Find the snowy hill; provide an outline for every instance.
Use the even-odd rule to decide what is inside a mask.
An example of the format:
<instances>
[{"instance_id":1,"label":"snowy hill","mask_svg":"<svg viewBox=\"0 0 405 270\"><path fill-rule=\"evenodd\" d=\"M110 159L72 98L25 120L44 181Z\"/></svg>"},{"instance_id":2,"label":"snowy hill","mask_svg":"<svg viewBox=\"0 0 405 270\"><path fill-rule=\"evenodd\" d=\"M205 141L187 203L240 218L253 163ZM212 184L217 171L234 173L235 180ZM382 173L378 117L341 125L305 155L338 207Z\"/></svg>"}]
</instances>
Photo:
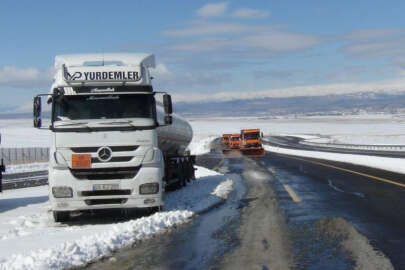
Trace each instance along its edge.
<instances>
[{"instance_id":1,"label":"snowy hill","mask_svg":"<svg viewBox=\"0 0 405 270\"><path fill-rule=\"evenodd\" d=\"M240 116L253 115L281 115L294 114L317 115L329 115L350 114L373 113L380 112L393 114L405 112L405 92L395 93L389 93L361 92L361 93L319 96L309 96L278 98L268 98L211 102L191 103L184 103L186 102L177 103L175 107L177 112L186 115L216 115L225 116L236 115Z\"/></svg>"}]
</instances>

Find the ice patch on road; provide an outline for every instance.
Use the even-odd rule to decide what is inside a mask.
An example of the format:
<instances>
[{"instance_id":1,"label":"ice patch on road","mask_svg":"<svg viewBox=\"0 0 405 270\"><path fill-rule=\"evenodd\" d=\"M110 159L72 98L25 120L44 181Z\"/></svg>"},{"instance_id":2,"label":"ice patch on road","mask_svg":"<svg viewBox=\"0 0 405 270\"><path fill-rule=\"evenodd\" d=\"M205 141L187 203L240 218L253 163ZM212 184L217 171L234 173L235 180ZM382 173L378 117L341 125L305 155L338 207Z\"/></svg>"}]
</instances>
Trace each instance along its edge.
<instances>
[{"instance_id":1,"label":"ice patch on road","mask_svg":"<svg viewBox=\"0 0 405 270\"><path fill-rule=\"evenodd\" d=\"M212 195L214 195L224 199L228 199L227 198L229 194L233 189L234 182L230 179L227 179L227 180L219 184L211 194Z\"/></svg>"},{"instance_id":2,"label":"ice patch on road","mask_svg":"<svg viewBox=\"0 0 405 270\"><path fill-rule=\"evenodd\" d=\"M196 165L196 180L191 182L183 189L165 194L165 211L157 213L151 216L114 224L106 224L71 226L60 225L53 222L49 208L49 203L42 201L43 194L47 194L47 187L38 187L7 191L2 194L2 203L9 207L8 211L0 212L0 248L1 252L0 269L63 269L82 265L108 255L121 248L132 245L138 241L163 232L172 227L188 222L194 215L199 214L223 202L233 190L234 186L233 180L226 176ZM28 200L31 195L34 203L22 204L23 200ZM16 208L11 208L14 203Z\"/></svg>"},{"instance_id":3,"label":"ice patch on road","mask_svg":"<svg viewBox=\"0 0 405 270\"><path fill-rule=\"evenodd\" d=\"M337 187L333 184L332 180L328 179L328 185L333 189L338 192L350 194L363 198L365 198L365 195L363 193L357 192L347 192Z\"/></svg>"}]
</instances>

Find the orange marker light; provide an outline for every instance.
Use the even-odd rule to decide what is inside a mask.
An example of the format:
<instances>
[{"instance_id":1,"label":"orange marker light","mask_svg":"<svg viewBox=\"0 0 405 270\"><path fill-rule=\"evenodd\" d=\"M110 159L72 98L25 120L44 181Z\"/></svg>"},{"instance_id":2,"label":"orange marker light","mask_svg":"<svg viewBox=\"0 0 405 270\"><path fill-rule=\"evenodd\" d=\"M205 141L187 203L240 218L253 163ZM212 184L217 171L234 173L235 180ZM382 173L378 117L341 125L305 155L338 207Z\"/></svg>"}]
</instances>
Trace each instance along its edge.
<instances>
[{"instance_id":1,"label":"orange marker light","mask_svg":"<svg viewBox=\"0 0 405 270\"><path fill-rule=\"evenodd\" d=\"M72 154L72 168L77 169L86 169L91 168L91 155L89 154Z\"/></svg>"}]
</instances>

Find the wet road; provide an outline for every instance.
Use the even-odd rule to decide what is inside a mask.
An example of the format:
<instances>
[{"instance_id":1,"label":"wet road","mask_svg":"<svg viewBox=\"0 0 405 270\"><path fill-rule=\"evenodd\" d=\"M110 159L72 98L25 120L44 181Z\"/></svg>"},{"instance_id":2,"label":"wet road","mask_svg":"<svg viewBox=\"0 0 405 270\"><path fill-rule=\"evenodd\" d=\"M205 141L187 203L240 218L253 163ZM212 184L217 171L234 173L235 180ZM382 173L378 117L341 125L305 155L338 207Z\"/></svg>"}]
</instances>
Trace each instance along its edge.
<instances>
[{"instance_id":1,"label":"wet road","mask_svg":"<svg viewBox=\"0 0 405 270\"><path fill-rule=\"evenodd\" d=\"M405 269L405 260L402 255L405 251L405 234L403 230L405 224L391 215L385 215L373 206L369 197L360 191L363 184L369 187L371 181L359 181L359 176L285 157L267 153L265 157L260 159L236 158L228 159L215 152L199 158L199 163L229 175L238 185L226 203L194 219L189 223L119 252L100 262L90 265L85 269L394 269ZM341 183L360 183L349 189Z\"/></svg>"}]
</instances>

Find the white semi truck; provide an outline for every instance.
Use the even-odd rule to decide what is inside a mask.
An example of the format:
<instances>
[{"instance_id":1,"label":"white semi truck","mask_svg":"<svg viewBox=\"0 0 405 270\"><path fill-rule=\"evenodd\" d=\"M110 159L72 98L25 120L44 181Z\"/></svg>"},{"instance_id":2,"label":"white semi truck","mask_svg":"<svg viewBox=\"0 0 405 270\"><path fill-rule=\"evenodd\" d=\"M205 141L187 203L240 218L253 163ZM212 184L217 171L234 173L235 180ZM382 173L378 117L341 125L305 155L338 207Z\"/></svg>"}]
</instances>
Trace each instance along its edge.
<instances>
[{"instance_id":1,"label":"white semi truck","mask_svg":"<svg viewBox=\"0 0 405 270\"><path fill-rule=\"evenodd\" d=\"M2 182L3 184L2 180L3 176L2 173L5 172L5 168L6 170L3 159L2 157L0 160L0 192L2 192L3 187ZM1 133L0 135L0 145L1 143Z\"/></svg>"},{"instance_id":2,"label":"white semi truck","mask_svg":"<svg viewBox=\"0 0 405 270\"><path fill-rule=\"evenodd\" d=\"M192 138L192 128L186 120L172 113L171 97L166 93L153 91L149 69L155 67L155 55L126 53L106 53L102 54L80 54L55 56L56 73L50 94L39 94L34 99L34 126L41 129L41 96L47 96L47 101L51 106L51 123L49 127L53 134L52 146L50 150L49 173L49 196L55 222L63 222L69 220L71 212L94 211L101 209L121 209L125 212L130 209L149 209L157 212L163 205L163 193L165 188L172 187L177 188L183 186L194 177L194 158L187 153L186 149ZM163 103L157 101L156 95L161 95Z\"/></svg>"}]
</instances>

